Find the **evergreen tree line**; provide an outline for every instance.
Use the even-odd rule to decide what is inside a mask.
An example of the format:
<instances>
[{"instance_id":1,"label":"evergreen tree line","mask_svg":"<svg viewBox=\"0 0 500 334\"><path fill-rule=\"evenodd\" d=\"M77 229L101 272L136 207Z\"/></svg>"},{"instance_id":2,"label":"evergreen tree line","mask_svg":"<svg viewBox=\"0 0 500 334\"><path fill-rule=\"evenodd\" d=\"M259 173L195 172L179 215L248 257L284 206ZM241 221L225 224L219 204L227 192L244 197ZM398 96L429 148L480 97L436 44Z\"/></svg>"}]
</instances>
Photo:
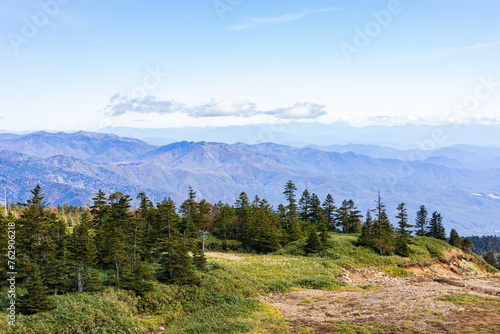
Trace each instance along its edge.
<instances>
[{"instance_id":1,"label":"evergreen tree line","mask_svg":"<svg viewBox=\"0 0 500 334\"><path fill-rule=\"evenodd\" d=\"M495 254L500 254L500 236L471 236L470 238L474 245L472 249L475 253L480 255L484 255L488 252L491 252Z\"/></svg>"},{"instance_id":2,"label":"evergreen tree line","mask_svg":"<svg viewBox=\"0 0 500 334\"><path fill-rule=\"evenodd\" d=\"M425 206L420 206L414 226L410 224L405 203L398 205L397 228L392 226L379 193L374 210L367 211L365 223L353 200L345 200L337 207L330 193L322 202L317 195L305 189L298 199L296 186L288 180L283 191L285 202L274 209L266 200L255 196L251 201L245 192L241 193L233 205L220 202L212 204L204 200L197 201L195 191L189 186L188 198L178 206L169 197L155 204L143 193L136 195L139 202L138 209L131 209L131 196L117 192L108 195L99 190L90 209L67 206L58 207L59 211L74 219L62 219L49 209L39 186L32 190L32 196L22 207L20 217L16 218L11 213L6 217L0 216L1 231L7 231L7 222L16 222L17 283L28 291L19 301L22 313L30 314L52 308L48 295L75 292L95 291L107 286L116 286L142 295L149 290L154 279L169 284L199 284L206 262L203 246L204 235L210 234L222 240L224 246L231 240L237 240L245 251L264 253L276 251L288 243L305 238L304 252L319 253L328 243L328 232L347 233L360 233L358 245L372 248L382 255L395 254L407 257L410 253L409 242L412 234L446 240L452 245L466 249L472 246L469 238L461 239L455 230L451 230L450 239L446 237L441 215L435 211L429 219ZM0 271L4 285L7 265L5 256ZM7 238L0 238L0 248L7 254Z\"/></svg>"},{"instance_id":3,"label":"evergreen tree line","mask_svg":"<svg viewBox=\"0 0 500 334\"><path fill-rule=\"evenodd\" d=\"M473 236L469 238L473 244L472 250L476 253L483 256L484 260L489 264L500 270L500 237L496 236Z\"/></svg>"}]
</instances>

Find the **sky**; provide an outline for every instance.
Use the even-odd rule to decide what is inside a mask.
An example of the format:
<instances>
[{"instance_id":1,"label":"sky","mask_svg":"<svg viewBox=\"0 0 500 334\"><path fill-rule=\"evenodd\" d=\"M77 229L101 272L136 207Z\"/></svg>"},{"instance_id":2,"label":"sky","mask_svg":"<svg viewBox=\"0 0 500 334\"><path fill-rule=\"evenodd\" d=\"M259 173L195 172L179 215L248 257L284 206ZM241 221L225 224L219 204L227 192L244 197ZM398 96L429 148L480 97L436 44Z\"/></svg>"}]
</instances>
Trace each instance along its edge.
<instances>
[{"instance_id":1,"label":"sky","mask_svg":"<svg viewBox=\"0 0 500 334\"><path fill-rule=\"evenodd\" d=\"M330 123L343 120L357 126L371 124L430 124L461 123L500 124L500 2L496 0L369 0L358 1L336 0L158 0L139 1L65 0L1 0L0 8L0 131L56 131L96 130L108 126L146 128L271 123L292 121Z\"/></svg>"}]
</instances>

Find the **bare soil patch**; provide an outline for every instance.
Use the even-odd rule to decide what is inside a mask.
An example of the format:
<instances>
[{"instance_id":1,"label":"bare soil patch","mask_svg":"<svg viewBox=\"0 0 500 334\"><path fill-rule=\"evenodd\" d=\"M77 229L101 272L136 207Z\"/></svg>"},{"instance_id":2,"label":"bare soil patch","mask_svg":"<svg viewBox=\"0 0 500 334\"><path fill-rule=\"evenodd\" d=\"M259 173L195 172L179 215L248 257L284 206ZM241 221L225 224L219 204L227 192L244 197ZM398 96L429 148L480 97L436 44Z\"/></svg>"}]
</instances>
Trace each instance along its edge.
<instances>
[{"instance_id":1,"label":"bare soil patch","mask_svg":"<svg viewBox=\"0 0 500 334\"><path fill-rule=\"evenodd\" d=\"M484 297L500 297L500 276L488 276L477 273L475 277L464 277L452 272L442 278L427 279L425 275L406 278L394 278L376 270L367 268L367 269L346 270L339 279L354 284L368 284L380 286L380 290L356 291L332 291L310 290L294 291L282 294L267 296L261 298L276 307L288 321L289 329L294 333L332 333L342 331L349 333L453 333L500 333L500 302L490 301L472 305L461 305L435 299L440 296L458 293L478 295Z\"/></svg>"}]
</instances>

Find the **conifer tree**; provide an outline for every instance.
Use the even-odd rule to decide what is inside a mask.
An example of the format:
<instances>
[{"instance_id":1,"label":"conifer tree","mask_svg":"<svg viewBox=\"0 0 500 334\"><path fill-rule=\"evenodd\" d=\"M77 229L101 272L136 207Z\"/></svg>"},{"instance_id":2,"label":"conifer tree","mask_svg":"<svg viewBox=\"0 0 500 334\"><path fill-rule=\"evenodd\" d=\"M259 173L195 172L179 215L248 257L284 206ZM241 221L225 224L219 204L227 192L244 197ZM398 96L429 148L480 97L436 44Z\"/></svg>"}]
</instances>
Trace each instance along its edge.
<instances>
[{"instance_id":1,"label":"conifer tree","mask_svg":"<svg viewBox=\"0 0 500 334\"><path fill-rule=\"evenodd\" d=\"M329 239L328 230L328 225L326 217L322 212L319 217L319 219L318 225L320 236L320 240L323 245L326 245Z\"/></svg>"},{"instance_id":2,"label":"conifer tree","mask_svg":"<svg viewBox=\"0 0 500 334\"><path fill-rule=\"evenodd\" d=\"M494 255L493 252L489 251L483 256L483 259L489 264L494 267L497 267L497 263Z\"/></svg>"},{"instance_id":3,"label":"conifer tree","mask_svg":"<svg viewBox=\"0 0 500 334\"><path fill-rule=\"evenodd\" d=\"M144 192L140 192L136 198L140 199L139 209L135 213L136 224L135 237L136 237L135 244L141 258L144 260L152 261L156 251L155 247L160 236L159 233L160 231L155 220L156 210L152 202Z\"/></svg>"},{"instance_id":4,"label":"conifer tree","mask_svg":"<svg viewBox=\"0 0 500 334\"><path fill-rule=\"evenodd\" d=\"M349 220L347 232L350 233L356 233L360 232L360 228L361 224L360 218L362 218L362 216L359 211L355 205L353 200L351 199L347 201L348 210L348 214Z\"/></svg>"},{"instance_id":5,"label":"conifer tree","mask_svg":"<svg viewBox=\"0 0 500 334\"><path fill-rule=\"evenodd\" d=\"M334 201L332 196L330 195L332 194L327 194L325 200L322 205L322 208L325 215L328 226L328 230L331 231L336 231L335 220L335 216L336 206L334 205Z\"/></svg>"},{"instance_id":6,"label":"conifer tree","mask_svg":"<svg viewBox=\"0 0 500 334\"><path fill-rule=\"evenodd\" d=\"M309 221L311 212L310 213L311 207L311 196L308 190L309 189L305 189L302 194L302 196L299 201L300 216L303 221Z\"/></svg>"},{"instance_id":7,"label":"conifer tree","mask_svg":"<svg viewBox=\"0 0 500 334\"><path fill-rule=\"evenodd\" d=\"M314 226L312 226L304 247L304 251L308 254L313 253L317 253L323 250L323 246L319 238L316 230Z\"/></svg>"},{"instance_id":8,"label":"conifer tree","mask_svg":"<svg viewBox=\"0 0 500 334\"><path fill-rule=\"evenodd\" d=\"M84 213L81 219L81 223L76 226L75 227L69 241L68 247L69 251L69 263L74 269L75 285L77 291L82 292L87 288L88 284L91 279L90 270L95 264L95 256L96 258L95 248L90 233L91 218L88 213Z\"/></svg>"},{"instance_id":9,"label":"conifer tree","mask_svg":"<svg viewBox=\"0 0 500 334\"><path fill-rule=\"evenodd\" d=\"M202 216L199 210L199 206L195 199L196 199L196 193L191 186L189 186L188 193L188 199L182 203L179 210L182 215L182 220L183 226L180 226L180 231L184 233L187 238L196 238L199 230L202 229Z\"/></svg>"},{"instance_id":10,"label":"conifer tree","mask_svg":"<svg viewBox=\"0 0 500 334\"><path fill-rule=\"evenodd\" d=\"M238 235L238 239L244 242L248 242L249 238L249 231L251 223L251 210L249 200L247 194L244 192L242 192L236 201L235 205L236 215L238 219L238 227L239 231Z\"/></svg>"},{"instance_id":11,"label":"conifer tree","mask_svg":"<svg viewBox=\"0 0 500 334\"><path fill-rule=\"evenodd\" d=\"M290 179L285 186L285 189L283 193L285 196L288 203L289 204L285 207L286 209L286 217L288 224L292 224L291 223L297 216L297 202L295 198L295 192L297 189L296 187Z\"/></svg>"},{"instance_id":12,"label":"conifer tree","mask_svg":"<svg viewBox=\"0 0 500 334\"><path fill-rule=\"evenodd\" d=\"M161 268L159 272L159 281L167 283L171 283L179 285L196 285L200 283L200 277L196 274L192 259L189 254L187 244L181 239L176 238L171 240L167 248L167 253L160 260L160 264Z\"/></svg>"},{"instance_id":13,"label":"conifer tree","mask_svg":"<svg viewBox=\"0 0 500 334\"><path fill-rule=\"evenodd\" d=\"M152 289L153 286L151 281L153 277L152 272L146 264L146 262L137 261L132 264L132 269L122 275L120 286L126 290L130 290L134 292L139 296L143 296Z\"/></svg>"},{"instance_id":14,"label":"conifer tree","mask_svg":"<svg viewBox=\"0 0 500 334\"><path fill-rule=\"evenodd\" d=\"M428 213L427 210L424 205L421 205L419 210L417 213L415 222L415 226L416 230L415 232L416 236L426 236L426 230L428 221L427 217Z\"/></svg>"},{"instance_id":15,"label":"conifer tree","mask_svg":"<svg viewBox=\"0 0 500 334\"><path fill-rule=\"evenodd\" d=\"M385 206L382 202L380 192L378 192L378 196L376 202L377 206L375 210L376 214L376 218L373 224L372 231L373 240L376 250L382 255L387 255L393 248L393 229L386 212Z\"/></svg>"},{"instance_id":16,"label":"conifer tree","mask_svg":"<svg viewBox=\"0 0 500 334\"><path fill-rule=\"evenodd\" d=\"M474 246L473 245L472 240L468 237L467 237L461 240L461 247L464 252L470 253L470 248Z\"/></svg>"},{"instance_id":17,"label":"conifer tree","mask_svg":"<svg viewBox=\"0 0 500 334\"><path fill-rule=\"evenodd\" d=\"M318 224L320 219L321 214L322 216L321 202L318 196L314 193L312 193L310 199L310 208L309 221L313 224Z\"/></svg>"},{"instance_id":18,"label":"conifer tree","mask_svg":"<svg viewBox=\"0 0 500 334\"><path fill-rule=\"evenodd\" d=\"M206 257L203 250L202 251L201 247L196 247L193 252L193 263L195 267L199 270L205 270L206 264L207 262Z\"/></svg>"},{"instance_id":19,"label":"conifer tree","mask_svg":"<svg viewBox=\"0 0 500 334\"><path fill-rule=\"evenodd\" d=\"M400 203L397 208L399 214L395 217L399 219L398 223L398 227L395 248L395 253L399 255L404 257L408 257L410 253L410 250L408 246L408 238L411 233L411 231L407 229L414 226L408 223L408 219L407 210L404 203Z\"/></svg>"},{"instance_id":20,"label":"conifer tree","mask_svg":"<svg viewBox=\"0 0 500 334\"><path fill-rule=\"evenodd\" d=\"M373 226L373 222L370 210L367 210L365 222L364 223L361 230L361 235L359 238L357 243L358 245L367 247L374 248Z\"/></svg>"},{"instance_id":21,"label":"conifer tree","mask_svg":"<svg viewBox=\"0 0 500 334\"><path fill-rule=\"evenodd\" d=\"M30 267L37 268L37 272L46 288L56 293L59 291L64 291L64 283L66 272L64 265L65 249L66 242L65 228L61 228L61 222L57 218L54 213L46 209L46 202L38 184L31 192L32 196L26 203L19 221L18 236L16 239L18 257L21 261L20 265L21 279L23 280L36 273ZM57 246L61 246L59 250Z\"/></svg>"},{"instance_id":22,"label":"conifer tree","mask_svg":"<svg viewBox=\"0 0 500 334\"><path fill-rule=\"evenodd\" d=\"M300 226L300 221L296 218L298 217L297 208L297 202L295 198L295 192L297 189L290 179L285 186L284 194L288 203L285 209L285 226L288 238L288 241L294 241L300 239L302 236Z\"/></svg>"},{"instance_id":23,"label":"conifer tree","mask_svg":"<svg viewBox=\"0 0 500 334\"><path fill-rule=\"evenodd\" d=\"M93 205L89 208L91 213L94 218L94 220L98 225L103 222L108 212L108 200L106 194L100 190L99 190L94 198L92 198L93 201Z\"/></svg>"},{"instance_id":24,"label":"conifer tree","mask_svg":"<svg viewBox=\"0 0 500 334\"><path fill-rule=\"evenodd\" d=\"M37 264L33 264L31 273L29 277L26 282L25 287L27 290L27 294L22 297L19 302L20 309L23 314L28 315L34 314L40 312L51 310L55 307L54 303L49 298L50 294L48 289L44 283L41 274L39 266Z\"/></svg>"},{"instance_id":25,"label":"conifer tree","mask_svg":"<svg viewBox=\"0 0 500 334\"><path fill-rule=\"evenodd\" d=\"M427 236L438 239L442 240L446 240L446 235L444 227L442 223L442 219L441 215L437 212L434 212L431 219L430 220L427 232Z\"/></svg>"},{"instance_id":26,"label":"conifer tree","mask_svg":"<svg viewBox=\"0 0 500 334\"><path fill-rule=\"evenodd\" d=\"M115 273L115 282L118 286L120 283L121 275L126 275L128 272L133 270L135 260L133 246L135 222L130 210L130 196L117 191L109 196L110 207L109 220L104 228L105 232L111 235L106 241L109 248L105 262L108 264L107 269L113 269Z\"/></svg>"},{"instance_id":27,"label":"conifer tree","mask_svg":"<svg viewBox=\"0 0 500 334\"><path fill-rule=\"evenodd\" d=\"M455 229L452 229L450 233L450 236L448 241L450 245L454 246L455 247L460 247L461 239L459 235Z\"/></svg>"}]
</instances>

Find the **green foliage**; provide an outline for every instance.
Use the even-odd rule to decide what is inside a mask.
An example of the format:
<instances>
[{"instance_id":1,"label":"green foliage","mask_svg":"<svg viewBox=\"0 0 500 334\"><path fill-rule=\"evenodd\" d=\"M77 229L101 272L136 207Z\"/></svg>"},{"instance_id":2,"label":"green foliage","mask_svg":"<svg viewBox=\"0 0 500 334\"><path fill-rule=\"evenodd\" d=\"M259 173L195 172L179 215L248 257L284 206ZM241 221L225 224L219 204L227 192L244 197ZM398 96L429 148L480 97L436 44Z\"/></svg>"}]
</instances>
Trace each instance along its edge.
<instances>
[{"instance_id":1,"label":"green foliage","mask_svg":"<svg viewBox=\"0 0 500 334\"><path fill-rule=\"evenodd\" d=\"M455 229L452 229L450 233L450 236L448 240L449 244L455 247L460 247L461 239L459 235Z\"/></svg>"},{"instance_id":2,"label":"green foliage","mask_svg":"<svg viewBox=\"0 0 500 334\"><path fill-rule=\"evenodd\" d=\"M341 206L335 212L335 218L337 225L342 227L342 231L345 233L358 233L360 230L360 223L361 225L360 219L362 216L355 206L354 201L350 199L351 200L344 200Z\"/></svg>"},{"instance_id":3,"label":"green foliage","mask_svg":"<svg viewBox=\"0 0 500 334\"><path fill-rule=\"evenodd\" d=\"M457 304L466 305L478 304L483 302L486 301L492 301L499 302L500 304L500 298L485 297L477 296L479 295L467 294L462 294L456 293L458 294L445 295L441 296L435 299L445 301Z\"/></svg>"},{"instance_id":4,"label":"green foliage","mask_svg":"<svg viewBox=\"0 0 500 334\"><path fill-rule=\"evenodd\" d=\"M193 263L195 267L199 270L205 270L206 264L207 262L206 257L203 250L202 249L197 247L193 252Z\"/></svg>"},{"instance_id":5,"label":"green foliage","mask_svg":"<svg viewBox=\"0 0 500 334\"><path fill-rule=\"evenodd\" d=\"M446 236L445 229L442 223L442 219L441 215L437 212L434 212L430 221L429 224L427 232L427 236L442 240L446 240Z\"/></svg>"},{"instance_id":6,"label":"green foliage","mask_svg":"<svg viewBox=\"0 0 500 334\"><path fill-rule=\"evenodd\" d=\"M428 212L425 206L426 205L421 205L419 210L416 215L415 226L416 229L415 234L418 236L426 236L426 231L428 220L427 216Z\"/></svg>"},{"instance_id":7,"label":"green foliage","mask_svg":"<svg viewBox=\"0 0 500 334\"><path fill-rule=\"evenodd\" d=\"M323 246L320 240L316 231L314 225L311 229L305 245L304 248L305 253L309 254L312 253L317 253L323 250Z\"/></svg>"},{"instance_id":8,"label":"green foliage","mask_svg":"<svg viewBox=\"0 0 500 334\"><path fill-rule=\"evenodd\" d=\"M138 319L131 316L137 312L135 306L137 299L128 293L119 290L111 289L96 294L86 293L79 293L67 294L60 296L51 296L51 301L58 307L50 311L39 313L29 316L25 316L19 315L16 324L16 334L32 333L43 334L48 334L59 333L63 334L86 333L96 333L94 334L107 333L111 334L118 333L134 333L142 331L146 329Z\"/></svg>"},{"instance_id":9,"label":"green foliage","mask_svg":"<svg viewBox=\"0 0 500 334\"><path fill-rule=\"evenodd\" d=\"M412 232L407 229L414 226L408 223L408 217L405 205L405 203L402 203L397 207L399 214L395 217L399 219L396 239L395 244L395 253L400 256L407 257L410 255L410 249L408 246L408 238Z\"/></svg>"},{"instance_id":10,"label":"green foliage","mask_svg":"<svg viewBox=\"0 0 500 334\"><path fill-rule=\"evenodd\" d=\"M22 313L28 315L46 311L53 309L55 306L53 302L49 296L49 290L45 285L43 281L41 276L39 267L34 264L32 272L26 282L25 287L27 289L27 293L19 300L19 306Z\"/></svg>"},{"instance_id":11,"label":"green foliage","mask_svg":"<svg viewBox=\"0 0 500 334\"><path fill-rule=\"evenodd\" d=\"M494 252L488 251L483 257L485 261L489 264L494 267L497 267L497 262L495 257L493 253Z\"/></svg>"},{"instance_id":12,"label":"green foliage","mask_svg":"<svg viewBox=\"0 0 500 334\"><path fill-rule=\"evenodd\" d=\"M217 333L246 333L251 331L255 327L251 323L242 321L241 318L249 317L253 312L264 310L264 306L259 300L253 299L245 299L236 301L236 303L221 303L203 309L190 315L185 317L168 328L167 333L177 334L186 333L194 334Z\"/></svg>"},{"instance_id":13,"label":"green foliage","mask_svg":"<svg viewBox=\"0 0 500 334\"><path fill-rule=\"evenodd\" d=\"M389 275L395 277L408 277L410 273L404 269L399 267L389 266L391 267L387 267L383 268L383 271Z\"/></svg>"},{"instance_id":14,"label":"green foliage","mask_svg":"<svg viewBox=\"0 0 500 334\"><path fill-rule=\"evenodd\" d=\"M292 284L302 288L310 289L329 290L333 291L339 289L339 288L348 286L348 284L344 282L340 282L334 279L327 276L317 276L313 277L298 279L292 281Z\"/></svg>"},{"instance_id":15,"label":"green foliage","mask_svg":"<svg viewBox=\"0 0 500 334\"><path fill-rule=\"evenodd\" d=\"M154 205L143 192L139 194L139 209L132 210L130 196L118 192L108 196L99 190L90 210L66 207L57 210L47 209L40 186L34 189L19 218L8 217L19 225L16 243L20 268L19 284L20 310L26 314L19 316L19 333L128 333L154 331L162 324L170 324L169 331L178 333L215 332L249 332L261 321L274 322L277 318L265 304L245 298L272 292L284 292L294 288L307 288L331 290L346 289L346 284L334 280L344 268L377 267L396 277L405 277L408 273L398 266L410 263L427 263L441 259L451 246L441 240L424 237L411 237L404 203L398 207L399 228L394 231L379 194L373 220L369 211L360 234L361 217L352 200L344 200L337 210L330 194L322 205L318 195L304 191L299 209L295 198L296 186L289 180L284 192L287 203L274 210L267 201L256 196L252 203L243 192L234 205L219 203L213 205L204 200L196 201L196 193L190 186L188 197L179 207L169 198ZM205 248L222 251L249 251L254 254L210 253L208 263L199 241L200 232L208 233ZM431 221L428 234L435 237L440 218L435 212L436 227ZM495 270L479 257L476 262L488 271ZM67 226L65 220L69 214L75 214L72 226ZM328 233L339 225L345 233ZM471 246L465 238L460 244L466 250ZM0 225L5 229L6 219L0 216ZM5 240L0 240L0 248L6 250ZM489 255L490 264L495 259Z\"/></svg>"}]
</instances>

